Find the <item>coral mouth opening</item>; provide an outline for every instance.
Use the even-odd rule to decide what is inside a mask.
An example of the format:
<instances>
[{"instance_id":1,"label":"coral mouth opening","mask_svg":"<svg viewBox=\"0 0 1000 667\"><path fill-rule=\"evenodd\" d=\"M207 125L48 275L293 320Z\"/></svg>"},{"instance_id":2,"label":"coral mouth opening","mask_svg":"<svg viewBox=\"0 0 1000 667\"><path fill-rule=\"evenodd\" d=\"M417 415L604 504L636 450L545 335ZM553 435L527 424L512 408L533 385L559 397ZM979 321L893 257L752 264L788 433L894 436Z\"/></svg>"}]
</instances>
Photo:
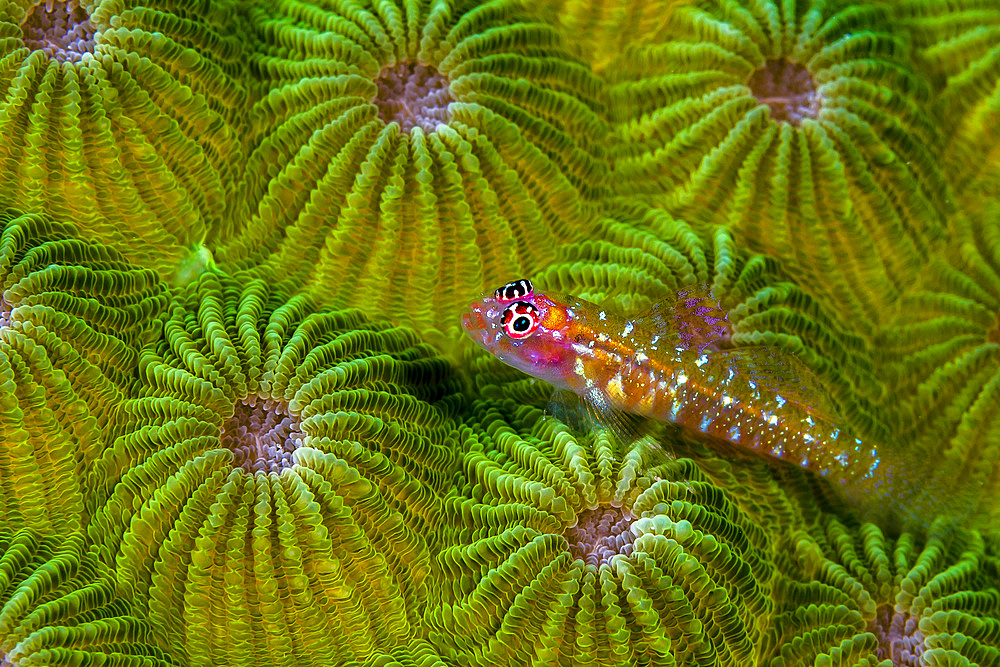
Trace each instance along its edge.
<instances>
[{"instance_id":1,"label":"coral mouth opening","mask_svg":"<svg viewBox=\"0 0 1000 667\"><path fill-rule=\"evenodd\" d=\"M234 405L234 414L223 423L220 439L223 446L234 453L234 466L241 468L248 473L279 473L294 464L292 455L305 435L299 430L299 419L289 412L284 402L251 396Z\"/></svg>"},{"instance_id":2,"label":"coral mouth opening","mask_svg":"<svg viewBox=\"0 0 1000 667\"><path fill-rule=\"evenodd\" d=\"M92 23L88 11L80 4L79 0L42 0L29 8L21 25L22 38L26 46L34 50L42 51L56 60L73 62L80 61L84 55L93 52L96 29Z\"/></svg>"},{"instance_id":3,"label":"coral mouth opening","mask_svg":"<svg viewBox=\"0 0 1000 667\"><path fill-rule=\"evenodd\" d=\"M800 64L782 58L768 60L762 67L753 73L747 83L757 101L769 107L771 118L777 121L798 125L806 118L817 118L821 107L821 99L812 76L808 69Z\"/></svg>"},{"instance_id":4,"label":"coral mouth opening","mask_svg":"<svg viewBox=\"0 0 1000 667\"><path fill-rule=\"evenodd\" d=\"M615 555L631 556L633 537L630 528L633 520L630 514L620 508L610 507L600 507L579 513L577 523L574 527L566 529L564 536L569 543L569 550L571 555L584 561L589 565L598 566L609 561Z\"/></svg>"},{"instance_id":5,"label":"coral mouth opening","mask_svg":"<svg viewBox=\"0 0 1000 667\"><path fill-rule=\"evenodd\" d=\"M891 659L894 667L916 667L921 664L921 657L925 649L924 638L918 627L919 619L907 613L896 612L891 606L883 605L878 608L876 618L869 623L871 632L879 639L878 659Z\"/></svg>"},{"instance_id":6,"label":"coral mouth opening","mask_svg":"<svg viewBox=\"0 0 1000 667\"><path fill-rule=\"evenodd\" d=\"M404 132L418 126L427 132L433 132L439 123L447 123L450 119L449 104L454 101L449 89L449 80L430 65L408 60L383 67L376 81L377 91L374 101L379 110L379 115L385 123L397 122Z\"/></svg>"}]
</instances>

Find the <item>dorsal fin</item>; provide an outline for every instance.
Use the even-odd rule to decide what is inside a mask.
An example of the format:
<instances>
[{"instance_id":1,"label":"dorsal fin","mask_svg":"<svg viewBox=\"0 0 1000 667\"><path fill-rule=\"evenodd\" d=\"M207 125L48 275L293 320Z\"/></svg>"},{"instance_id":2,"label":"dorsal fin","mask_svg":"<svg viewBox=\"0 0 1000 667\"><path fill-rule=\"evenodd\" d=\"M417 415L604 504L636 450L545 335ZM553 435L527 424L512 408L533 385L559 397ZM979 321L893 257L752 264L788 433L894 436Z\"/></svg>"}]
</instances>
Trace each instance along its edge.
<instances>
[{"instance_id":1,"label":"dorsal fin","mask_svg":"<svg viewBox=\"0 0 1000 667\"><path fill-rule=\"evenodd\" d=\"M727 311L723 309L712 293L710 286L703 284L696 284L687 287L668 297L654 304L637 318L652 330L667 339L675 340L680 347L701 352L708 348L720 349L726 347L732 332Z\"/></svg>"}]
</instances>

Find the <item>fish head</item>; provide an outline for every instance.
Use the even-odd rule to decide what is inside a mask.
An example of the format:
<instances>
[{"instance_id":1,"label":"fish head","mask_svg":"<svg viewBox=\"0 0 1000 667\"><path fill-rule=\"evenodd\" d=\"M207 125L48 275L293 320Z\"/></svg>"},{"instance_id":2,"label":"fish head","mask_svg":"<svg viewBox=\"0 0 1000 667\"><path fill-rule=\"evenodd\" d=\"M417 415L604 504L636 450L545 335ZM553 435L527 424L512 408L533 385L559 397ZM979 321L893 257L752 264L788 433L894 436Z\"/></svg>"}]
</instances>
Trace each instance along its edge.
<instances>
[{"instance_id":1,"label":"fish head","mask_svg":"<svg viewBox=\"0 0 1000 667\"><path fill-rule=\"evenodd\" d=\"M566 342L566 332L572 321L572 313L562 302L535 291L530 281L522 279L507 284L492 293L484 294L479 300L472 303L463 317L463 327L475 343L508 365L558 386L565 386L566 373L571 371L572 359Z\"/></svg>"}]
</instances>

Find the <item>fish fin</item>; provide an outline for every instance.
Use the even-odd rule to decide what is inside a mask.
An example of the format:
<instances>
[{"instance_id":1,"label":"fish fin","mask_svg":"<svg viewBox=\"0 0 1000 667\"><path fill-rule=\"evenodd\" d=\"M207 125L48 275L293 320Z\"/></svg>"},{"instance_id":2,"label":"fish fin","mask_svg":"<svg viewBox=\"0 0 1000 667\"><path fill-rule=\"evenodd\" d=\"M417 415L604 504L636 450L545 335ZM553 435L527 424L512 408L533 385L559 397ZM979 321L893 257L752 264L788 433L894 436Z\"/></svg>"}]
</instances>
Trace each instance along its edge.
<instances>
[{"instance_id":1,"label":"fish fin","mask_svg":"<svg viewBox=\"0 0 1000 667\"><path fill-rule=\"evenodd\" d=\"M669 297L654 304L636 319L642 321L656 334L667 340L673 341L680 347L701 352L707 349L723 349L728 347L732 331L727 312L713 295L710 286L706 284L695 284L680 290Z\"/></svg>"}]
</instances>

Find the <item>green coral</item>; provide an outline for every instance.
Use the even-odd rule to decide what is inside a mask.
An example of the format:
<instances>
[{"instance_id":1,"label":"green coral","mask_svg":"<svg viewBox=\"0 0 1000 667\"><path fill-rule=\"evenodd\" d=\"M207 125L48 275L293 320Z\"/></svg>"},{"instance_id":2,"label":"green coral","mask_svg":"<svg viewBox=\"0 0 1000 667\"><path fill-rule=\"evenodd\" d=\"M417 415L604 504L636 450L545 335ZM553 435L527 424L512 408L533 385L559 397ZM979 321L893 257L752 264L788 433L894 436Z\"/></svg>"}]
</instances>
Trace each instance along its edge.
<instances>
[{"instance_id":1,"label":"green coral","mask_svg":"<svg viewBox=\"0 0 1000 667\"><path fill-rule=\"evenodd\" d=\"M74 221L85 231L132 259L172 277L178 264L197 249L226 215L227 201L241 153L241 144L231 125L246 106L246 90L240 81L243 55L233 3L215 2L176 3L168 1L143 4L122 0L39 2L21 1L0 3L0 171L0 201L26 210L49 213L57 219Z\"/></svg>"},{"instance_id":2,"label":"green coral","mask_svg":"<svg viewBox=\"0 0 1000 667\"><path fill-rule=\"evenodd\" d=\"M456 469L449 415L454 411L457 386L446 364L409 330L366 320L356 311L321 311L305 296L289 296L267 281L246 276L240 280L209 273L173 300L160 340L143 350L135 396L121 405L109 449L93 467L90 480L99 494L89 532L105 559L116 563L120 584L133 593L170 650L196 664L246 664L265 654L274 664L325 665L368 660L413 636L430 568L427 535L440 520L441 499Z\"/></svg>"},{"instance_id":3,"label":"green coral","mask_svg":"<svg viewBox=\"0 0 1000 667\"><path fill-rule=\"evenodd\" d=\"M22 530L14 533L0 530L0 662L11 667L76 667L84 665L103 665L107 667L177 667L183 664L172 659L158 647L152 627L131 614L128 602L117 594L114 575L86 546L82 535L75 533L60 538L42 537L36 531Z\"/></svg>"},{"instance_id":4,"label":"green coral","mask_svg":"<svg viewBox=\"0 0 1000 667\"><path fill-rule=\"evenodd\" d=\"M466 483L448 502L449 523L442 533L442 546L434 561L436 586L424 620L431 640L455 664L682 664L695 659L706 664L747 664L752 661L771 615L770 588L773 555L767 525L782 513L800 516L801 509L778 490L762 461L738 471L712 456L704 469L690 459L672 460L655 438L624 447L604 431L578 437L536 408L507 400L477 403L464 435Z\"/></svg>"},{"instance_id":5,"label":"green coral","mask_svg":"<svg viewBox=\"0 0 1000 667\"><path fill-rule=\"evenodd\" d=\"M119 254L101 245L80 240L74 227L37 215L28 215L9 209L0 211L0 395L0 439L4 443L0 475L0 516L8 527L29 526L37 529L76 527L85 519L85 470L102 453L102 431L128 390L138 362L138 348L152 332L150 322L165 305L164 289L153 271L131 267Z\"/></svg>"},{"instance_id":6,"label":"green coral","mask_svg":"<svg viewBox=\"0 0 1000 667\"><path fill-rule=\"evenodd\" d=\"M938 164L945 140L929 109L933 88L911 62L907 35L884 4L812 1L743 3L727 0L691 3L674 11L656 43L629 48L607 69L609 103L618 142L613 155L613 180L619 193L645 198L691 224L725 224L733 231L743 251L777 257L813 295L840 309L849 318L874 323L885 322L886 309L910 283L942 234L949 205L949 187Z\"/></svg>"},{"instance_id":7,"label":"green coral","mask_svg":"<svg viewBox=\"0 0 1000 667\"><path fill-rule=\"evenodd\" d=\"M785 571L775 582L776 618L763 649L760 664L782 666L827 664L884 665L988 665L1000 662L1000 563L996 551L996 535L985 536L939 521L924 539L908 532L891 539L871 523L852 528L828 516L811 533L799 532L789 537L780 566Z\"/></svg>"},{"instance_id":8,"label":"green coral","mask_svg":"<svg viewBox=\"0 0 1000 667\"><path fill-rule=\"evenodd\" d=\"M968 204L977 198L997 196L1000 173L992 166L1000 162L1000 134L997 130L1000 125L1000 6L989 0L907 0L898 6L899 20L912 34L920 64L924 70L938 77L940 92L935 96L934 109L942 130L950 137L948 148L942 156L943 169L958 192L971 194ZM979 178L984 166L988 177Z\"/></svg>"},{"instance_id":9,"label":"green coral","mask_svg":"<svg viewBox=\"0 0 1000 667\"><path fill-rule=\"evenodd\" d=\"M899 403L903 416L898 436L918 442L935 462L944 478L951 480L954 492L972 488L978 496L966 508L988 524L1000 519L1000 505L997 501L1000 478L996 463L1000 458L1000 418L995 407L1000 399L1000 258L997 231L1000 221L1000 206L993 202L981 213L969 213L954 217L947 247L925 273L924 279L901 303L893 325L886 331L882 346L888 357L893 394L907 398Z\"/></svg>"},{"instance_id":10,"label":"green coral","mask_svg":"<svg viewBox=\"0 0 1000 667\"><path fill-rule=\"evenodd\" d=\"M457 337L460 309L479 293L514 274L537 272L554 258L558 243L591 234L597 199L608 189L600 83L585 64L567 53L558 31L528 14L519 1L498 0L480 5L460 3L348 3L309 7L297 2L261 1L250 6L255 55L251 65L261 78L259 100L250 112L249 159L239 196L247 209L235 218L231 238L218 249L217 258L230 268L260 263L284 274L292 285L306 284L317 301L367 308L384 316L417 325L428 335L446 331L439 343Z\"/></svg>"}]
</instances>

